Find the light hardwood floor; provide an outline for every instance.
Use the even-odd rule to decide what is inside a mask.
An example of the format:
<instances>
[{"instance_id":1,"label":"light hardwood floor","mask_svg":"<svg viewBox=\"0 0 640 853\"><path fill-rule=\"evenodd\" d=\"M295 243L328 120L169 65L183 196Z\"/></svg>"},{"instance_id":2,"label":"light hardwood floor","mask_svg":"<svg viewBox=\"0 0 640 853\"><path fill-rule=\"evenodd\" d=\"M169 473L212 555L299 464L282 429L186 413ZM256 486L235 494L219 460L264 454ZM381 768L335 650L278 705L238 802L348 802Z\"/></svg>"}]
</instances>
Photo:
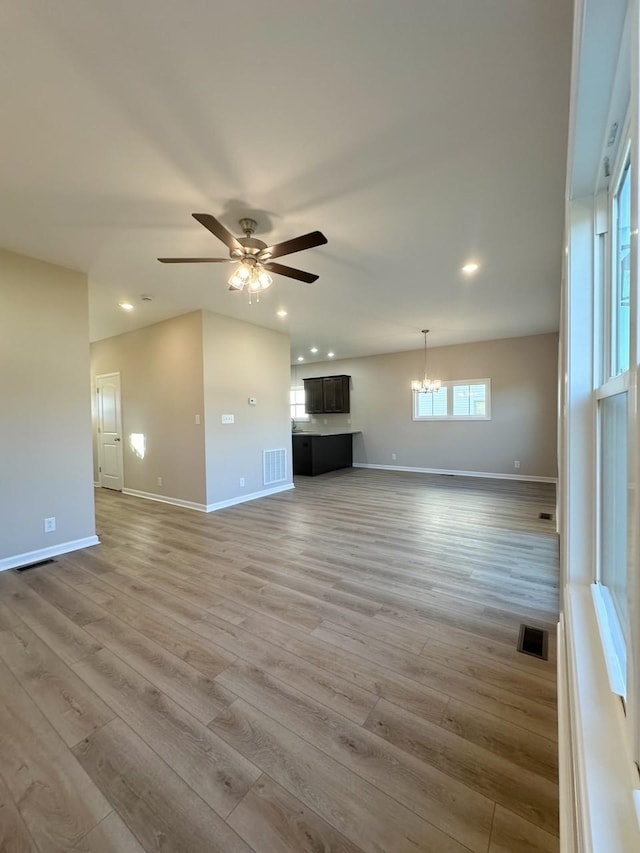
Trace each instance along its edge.
<instances>
[{"instance_id":1,"label":"light hardwood floor","mask_svg":"<svg viewBox=\"0 0 640 853\"><path fill-rule=\"evenodd\" d=\"M554 486L354 469L296 481L296 490L207 515L97 489L99 546L60 557L55 563L23 572L0 573L0 851L256 851L260 853L347 852L517 853L558 851L558 812L555 653L558 583L558 545L553 521L539 520L539 512L554 512ZM520 622L550 629L549 662L520 654L515 648Z\"/></svg>"}]
</instances>

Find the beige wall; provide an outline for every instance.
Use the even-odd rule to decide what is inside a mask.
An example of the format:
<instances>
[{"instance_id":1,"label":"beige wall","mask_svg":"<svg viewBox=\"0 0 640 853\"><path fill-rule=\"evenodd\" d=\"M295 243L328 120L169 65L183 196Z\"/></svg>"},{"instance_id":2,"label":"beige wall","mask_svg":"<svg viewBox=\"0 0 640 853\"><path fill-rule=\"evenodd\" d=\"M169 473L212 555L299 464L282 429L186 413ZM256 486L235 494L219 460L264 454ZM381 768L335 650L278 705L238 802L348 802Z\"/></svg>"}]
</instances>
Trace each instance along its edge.
<instances>
[{"instance_id":1,"label":"beige wall","mask_svg":"<svg viewBox=\"0 0 640 853\"><path fill-rule=\"evenodd\" d=\"M213 504L264 490L262 453L264 449L286 448L288 464L287 483L291 482L291 449L289 395L290 367L290 339L284 334L209 312L203 312L207 482L208 503ZM234 414L234 425L221 425L221 414ZM252 407L248 401L253 396L258 403ZM240 477L245 479L245 487L240 487Z\"/></svg>"},{"instance_id":2,"label":"beige wall","mask_svg":"<svg viewBox=\"0 0 640 853\"><path fill-rule=\"evenodd\" d=\"M202 313L198 311L94 343L91 348L91 372L94 391L96 375L117 372L121 374L124 470L124 488L203 505L206 503L204 433ZM146 440L146 457L140 460L128 445L131 433L143 433ZM200 415L200 426L195 423L195 415ZM157 484L158 477L162 477L162 487Z\"/></svg>"},{"instance_id":3,"label":"beige wall","mask_svg":"<svg viewBox=\"0 0 640 853\"><path fill-rule=\"evenodd\" d=\"M95 536L95 528L91 460L91 435L89 377L88 293L86 276L70 270L0 250L0 561L31 552ZM43 533L44 517L56 517L56 532Z\"/></svg>"},{"instance_id":4,"label":"beige wall","mask_svg":"<svg viewBox=\"0 0 640 853\"><path fill-rule=\"evenodd\" d=\"M548 334L432 349L428 351L429 374L442 380L490 378L492 383L492 419L488 421L412 422L410 381L423 375L423 352L417 351L297 366L292 369L294 384L301 384L301 378L344 373L352 376L351 415L316 416L316 424L337 429L351 421L351 428L362 430L362 435L354 437L354 461L362 463L556 478L557 358L558 334ZM522 463L518 472L514 467L514 459Z\"/></svg>"},{"instance_id":5,"label":"beige wall","mask_svg":"<svg viewBox=\"0 0 640 853\"><path fill-rule=\"evenodd\" d=\"M237 499L263 490L262 449L286 447L290 461L287 482L291 483L289 400L289 339L285 335L213 313L199 311L92 344L91 369L94 384L96 375L115 372L121 373L125 488L204 506ZM129 447L128 435L141 432L146 437L146 456L141 461ZM235 424L221 425L221 414L235 414ZM249 406L248 397L256 397L257 406ZM157 484L157 477L163 477L163 486ZM200 415L200 425L195 424L195 415Z\"/></svg>"}]
</instances>

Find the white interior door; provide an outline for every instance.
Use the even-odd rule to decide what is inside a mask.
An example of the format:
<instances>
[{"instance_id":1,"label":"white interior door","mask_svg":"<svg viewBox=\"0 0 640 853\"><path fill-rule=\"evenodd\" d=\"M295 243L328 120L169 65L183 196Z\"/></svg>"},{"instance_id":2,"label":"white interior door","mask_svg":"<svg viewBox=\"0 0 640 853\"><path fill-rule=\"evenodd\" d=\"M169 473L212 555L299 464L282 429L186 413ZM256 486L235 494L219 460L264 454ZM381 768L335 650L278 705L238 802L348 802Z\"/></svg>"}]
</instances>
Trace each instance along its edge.
<instances>
[{"instance_id":1,"label":"white interior door","mask_svg":"<svg viewBox=\"0 0 640 853\"><path fill-rule=\"evenodd\" d=\"M96 387L98 422L99 481L101 486L112 489L121 491L123 487L123 465L121 413L120 373L96 376Z\"/></svg>"}]
</instances>

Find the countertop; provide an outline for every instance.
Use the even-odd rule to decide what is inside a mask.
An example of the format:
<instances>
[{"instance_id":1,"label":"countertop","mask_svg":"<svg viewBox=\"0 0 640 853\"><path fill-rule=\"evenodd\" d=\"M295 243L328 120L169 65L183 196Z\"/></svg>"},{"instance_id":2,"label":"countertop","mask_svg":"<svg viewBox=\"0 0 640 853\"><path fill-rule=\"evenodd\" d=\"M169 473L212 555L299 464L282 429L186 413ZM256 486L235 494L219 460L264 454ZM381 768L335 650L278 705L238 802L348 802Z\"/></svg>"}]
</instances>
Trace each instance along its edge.
<instances>
[{"instance_id":1,"label":"countertop","mask_svg":"<svg viewBox=\"0 0 640 853\"><path fill-rule=\"evenodd\" d=\"M349 435L360 434L361 430L351 430L329 431L317 431L297 430L291 433L293 437L298 435L312 437L324 437L336 435Z\"/></svg>"}]
</instances>

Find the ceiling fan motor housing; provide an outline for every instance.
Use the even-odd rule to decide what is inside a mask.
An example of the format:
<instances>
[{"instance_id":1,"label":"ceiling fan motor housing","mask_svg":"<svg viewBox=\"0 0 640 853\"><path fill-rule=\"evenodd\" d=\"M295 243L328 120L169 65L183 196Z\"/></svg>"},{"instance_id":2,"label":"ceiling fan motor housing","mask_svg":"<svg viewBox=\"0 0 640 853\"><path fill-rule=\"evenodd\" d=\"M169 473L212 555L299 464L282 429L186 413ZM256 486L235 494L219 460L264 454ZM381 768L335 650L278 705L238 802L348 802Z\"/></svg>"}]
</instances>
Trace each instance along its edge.
<instances>
[{"instance_id":1,"label":"ceiling fan motor housing","mask_svg":"<svg viewBox=\"0 0 640 853\"><path fill-rule=\"evenodd\" d=\"M240 249L231 249L230 256L235 259L248 258L252 257L256 259L265 260L270 256L270 252L264 252L268 245L263 241L257 238L251 237L246 237L242 238L237 238L242 248Z\"/></svg>"}]
</instances>

